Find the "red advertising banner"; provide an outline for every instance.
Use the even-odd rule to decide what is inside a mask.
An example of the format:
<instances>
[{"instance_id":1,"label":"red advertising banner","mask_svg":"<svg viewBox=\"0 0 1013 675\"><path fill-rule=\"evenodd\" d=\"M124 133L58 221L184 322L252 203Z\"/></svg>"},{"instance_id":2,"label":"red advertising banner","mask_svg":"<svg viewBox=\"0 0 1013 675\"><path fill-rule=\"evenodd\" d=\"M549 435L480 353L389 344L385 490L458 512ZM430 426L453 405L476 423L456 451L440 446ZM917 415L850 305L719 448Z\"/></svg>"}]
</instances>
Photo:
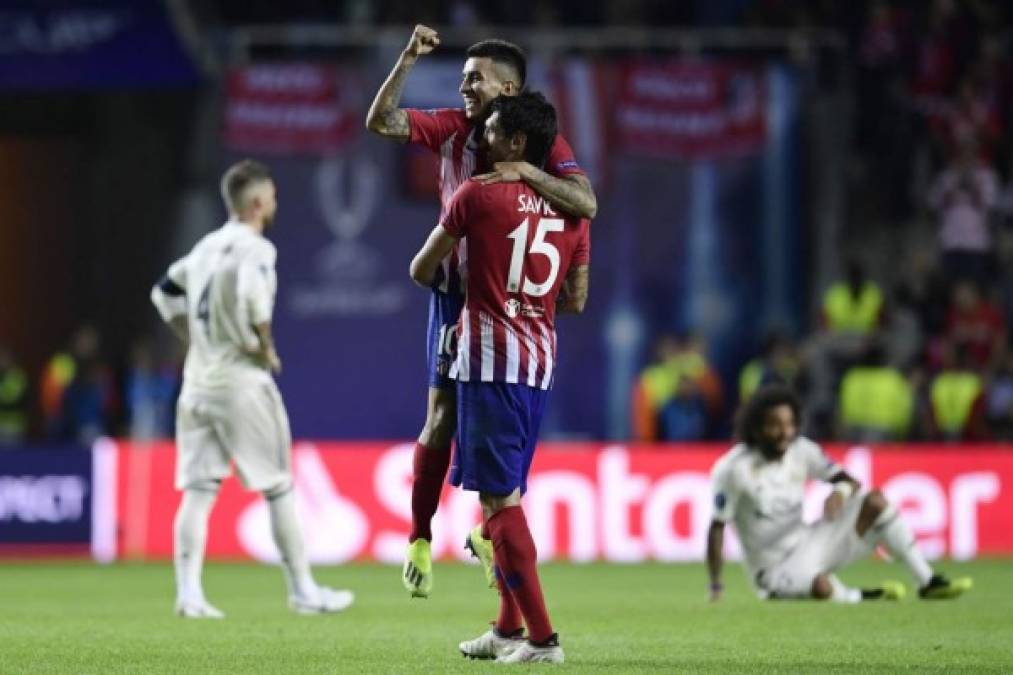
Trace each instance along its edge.
<instances>
[{"instance_id":1,"label":"red advertising banner","mask_svg":"<svg viewBox=\"0 0 1013 675\"><path fill-rule=\"evenodd\" d=\"M657 157L678 157L695 158L741 154L758 150L767 138L767 88L764 69L732 63L698 61L659 62L632 61L620 66L618 99L615 118L619 139L619 146L624 152Z\"/></svg>"},{"instance_id":2,"label":"red advertising banner","mask_svg":"<svg viewBox=\"0 0 1013 675\"><path fill-rule=\"evenodd\" d=\"M332 153L342 148L353 138L361 126L356 98L357 86L353 75L333 65L295 64L260 64L235 68L228 73L223 135L226 146L231 150L239 152L322 155Z\"/></svg>"},{"instance_id":3,"label":"red advertising banner","mask_svg":"<svg viewBox=\"0 0 1013 675\"><path fill-rule=\"evenodd\" d=\"M711 510L709 468L726 447L713 445L641 446L547 443L540 447L533 466L525 507L541 560L684 561L702 560ZM1013 451L996 446L881 446L876 448L831 446L827 450L864 484L878 487L900 507L928 556L966 559L985 554L1013 554ZM400 563L408 532L412 443L301 443L295 444L293 462L298 505L311 559L320 565L361 559ZM172 487L174 452L170 442L144 446L120 443L116 471L117 555L130 557L169 558L172 547L172 521L180 496ZM208 556L276 561L277 554L270 536L267 508L257 494L244 492L236 479L226 481L210 521ZM467 559L462 543L480 516L476 495L446 487L434 525L434 554L444 559ZM807 518L817 518L828 487L813 484L806 502ZM737 542L730 538L727 554L738 557Z\"/></svg>"}]
</instances>

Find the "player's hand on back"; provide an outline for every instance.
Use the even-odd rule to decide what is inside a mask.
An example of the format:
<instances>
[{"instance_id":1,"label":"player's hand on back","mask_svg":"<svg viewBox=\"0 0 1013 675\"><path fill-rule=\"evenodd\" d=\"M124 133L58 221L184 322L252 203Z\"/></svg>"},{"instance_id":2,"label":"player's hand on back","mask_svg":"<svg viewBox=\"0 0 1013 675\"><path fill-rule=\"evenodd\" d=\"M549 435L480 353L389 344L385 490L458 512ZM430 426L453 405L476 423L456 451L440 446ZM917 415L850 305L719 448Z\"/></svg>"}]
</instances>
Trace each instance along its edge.
<instances>
[{"instance_id":1,"label":"player's hand on back","mask_svg":"<svg viewBox=\"0 0 1013 675\"><path fill-rule=\"evenodd\" d=\"M493 165L493 171L478 175L473 178L484 185L509 182L520 182L523 178L522 173L528 164L527 162L498 162Z\"/></svg>"},{"instance_id":2,"label":"player's hand on back","mask_svg":"<svg viewBox=\"0 0 1013 675\"><path fill-rule=\"evenodd\" d=\"M416 25L405 51L409 56L416 57L430 53L441 43L436 30L421 24Z\"/></svg>"},{"instance_id":3,"label":"player's hand on back","mask_svg":"<svg viewBox=\"0 0 1013 675\"><path fill-rule=\"evenodd\" d=\"M282 364L280 358L275 350L272 347L265 356L267 366L272 373L276 375L280 375L282 368Z\"/></svg>"}]
</instances>

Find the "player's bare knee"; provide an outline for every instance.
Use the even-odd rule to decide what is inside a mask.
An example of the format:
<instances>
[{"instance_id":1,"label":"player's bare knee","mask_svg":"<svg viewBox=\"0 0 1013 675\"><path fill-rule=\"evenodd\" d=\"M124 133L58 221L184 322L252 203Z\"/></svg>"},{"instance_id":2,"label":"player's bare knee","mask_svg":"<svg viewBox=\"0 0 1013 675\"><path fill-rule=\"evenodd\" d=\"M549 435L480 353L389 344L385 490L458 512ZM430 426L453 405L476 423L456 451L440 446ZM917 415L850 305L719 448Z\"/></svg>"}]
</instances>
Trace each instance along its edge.
<instances>
[{"instance_id":1,"label":"player's bare knee","mask_svg":"<svg viewBox=\"0 0 1013 675\"><path fill-rule=\"evenodd\" d=\"M426 421L422 432L419 441L423 446L434 448L448 447L451 442L456 431L456 399L451 390L432 390L430 397Z\"/></svg>"},{"instance_id":2,"label":"player's bare knee","mask_svg":"<svg viewBox=\"0 0 1013 675\"><path fill-rule=\"evenodd\" d=\"M517 490L507 495L496 495L488 493L479 493L480 502L483 508L483 514L487 518L508 507L520 505L520 497L519 490Z\"/></svg>"},{"instance_id":3,"label":"player's bare knee","mask_svg":"<svg viewBox=\"0 0 1013 675\"><path fill-rule=\"evenodd\" d=\"M830 599L833 594L833 588L828 576L826 575L819 575L814 578L811 589L811 595L814 599L825 600Z\"/></svg>"},{"instance_id":4,"label":"player's bare knee","mask_svg":"<svg viewBox=\"0 0 1013 675\"><path fill-rule=\"evenodd\" d=\"M262 491L262 495L266 500L271 501L281 498L288 494L294 489L294 485L290 477L271 487Z\"/></svg>"},{"instance_id":5,"label":"player's bare knee","mask_svg":"<svg viewBox=\"0 0 1013 675\"><path fill-rule=\"evenodd\" d=\"M867 494L863 502L862 507L863 515L873 518L877 517L887 508L888 502L880 490L874 490Z\"/></svg>"},{"instance_id":6,"label":"player's bare knee","mask_svg":"<svg viewBox=\"0 0 1013 675\"><path fill-rule=\"evenodd\" d=\"M479 493L479 499L483 509L483 513L487 519L504 508L505 497L500 495L494 495L486 493Z\"/></svg>"},{"instance_id":7,"label":"player's bare knee","mask_svg":"<svg viewBox=\"0 0 1013 675\"><path fill-rule=\"evenodd\" d=\"M221 480L213 479L197 481L188 484L184 489L185 492L194 492L215 495L217 495L221 486Z\"/></svg>"}]
</instances>

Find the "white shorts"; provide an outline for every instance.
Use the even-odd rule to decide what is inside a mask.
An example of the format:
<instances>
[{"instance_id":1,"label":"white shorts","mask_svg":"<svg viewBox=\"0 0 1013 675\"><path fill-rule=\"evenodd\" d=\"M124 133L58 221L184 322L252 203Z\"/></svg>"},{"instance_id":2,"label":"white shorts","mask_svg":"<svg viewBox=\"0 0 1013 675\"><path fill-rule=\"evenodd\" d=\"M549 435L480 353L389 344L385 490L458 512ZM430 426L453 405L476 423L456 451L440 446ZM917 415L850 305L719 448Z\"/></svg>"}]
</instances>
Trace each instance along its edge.
<instances>
[{"instance_id":1,"label":"white shorts","mask_svg":"<svg viewBox=\"0 0 1013 675\"><path fill-rule=\"evenodd\" d=\"M225 479L231 474L230 462L234 461L241 481L248 490L266 491L276 487L291 479L291 438L288 417L279 391L271 377L240 378L234 386L220 389L183 390L178 401L176 430L177 458L175 482L176 488L182 490L204 482Z\"/></svg>"},{"instance_id":2,"label":"white shorts","mask_svg":"<svg viewBox=\"0 0 1013 675\"><path fill-rule=\"evenodd\" d=\"M755 581L762 597L793 598L810 598L813 581L818 575L832 572L872 552L872 547L857 534L855 528L862 505L868 492L862 491L848 499L838 517L830 521L823 519L806 526L800 541L782 561L756 574Z\"/></svg>"}]
</instances>

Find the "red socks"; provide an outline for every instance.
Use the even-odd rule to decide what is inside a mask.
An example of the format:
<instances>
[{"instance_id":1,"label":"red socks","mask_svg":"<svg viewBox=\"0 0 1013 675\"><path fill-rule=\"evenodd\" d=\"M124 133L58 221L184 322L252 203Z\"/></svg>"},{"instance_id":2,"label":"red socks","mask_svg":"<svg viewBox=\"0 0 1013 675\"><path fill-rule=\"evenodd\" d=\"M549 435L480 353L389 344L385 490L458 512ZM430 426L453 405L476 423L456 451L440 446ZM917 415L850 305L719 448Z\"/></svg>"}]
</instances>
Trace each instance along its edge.
<instances>
[{"instance_id":1,"label":"red socks","mask_svg":"<svg viewBox=\"0 0 1013 675\"><path fill-rule=\"evenodd\" d=\"M497 585L501 599L499 613L495 625L496 631L502 636L512 635L523 629L523 617L519 605L511 592L505 587L497 564Z\"/></svg>"},{"instance_id":2,"label":"red socks","mask_svg":"<svg viewBox=\"0 0 1013 675\"><path fill-rule=\"evenodd\" d=\"M487 528L491 536L501 593L500 617L496 626L501 635L507 633L516 621L511 615L510 603L518 607L528 628L528 638L533 642L545 642L553 633L544 602L536 567L536 551L523 510L519 505L500 510L487 521Z\"/></svg>"},{"instance_id":3,"label":"red socks","mask_svg":"<svg viewBox=\"0 0 1013 675\"><path fill-rule=\"evenodd\" d=\"M413 474L411 503L412 517L412 524L409 536L409 543L421 538L432 541L431 521L439 505L440 496L450 462L450 448L430 448L416 443L413 461Z\"/></svg>"}]
</instances>

